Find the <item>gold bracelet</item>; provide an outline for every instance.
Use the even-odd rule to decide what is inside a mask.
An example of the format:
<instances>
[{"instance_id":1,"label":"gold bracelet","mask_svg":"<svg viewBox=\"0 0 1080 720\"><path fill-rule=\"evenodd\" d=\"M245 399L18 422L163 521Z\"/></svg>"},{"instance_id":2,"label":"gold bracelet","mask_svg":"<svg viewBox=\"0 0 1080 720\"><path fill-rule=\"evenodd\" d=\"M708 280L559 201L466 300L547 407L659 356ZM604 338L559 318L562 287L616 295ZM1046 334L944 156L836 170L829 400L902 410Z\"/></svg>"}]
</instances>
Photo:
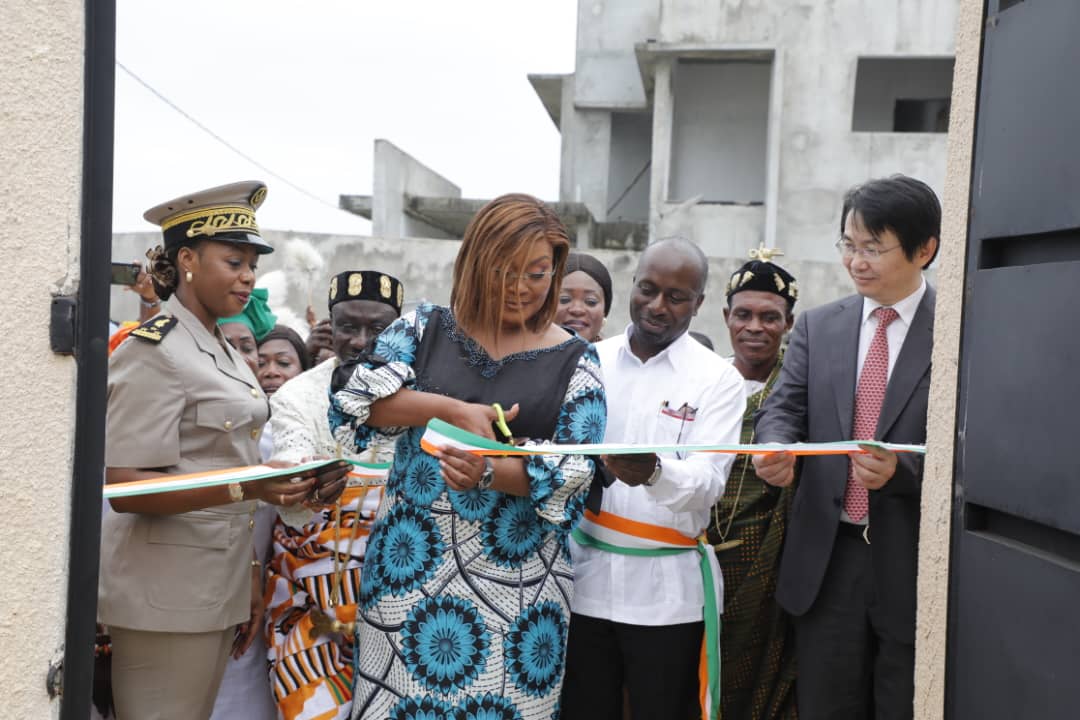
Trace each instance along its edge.
<instances>
[{"instance_id":1,"label":"gold bracelet","mask_svg":"<svg viewBox=\"0 0 1080 720\"><path fill-rule=\"evenodd\" d=\"M242 485L236 481L227 485L228 491L231 501L235 503L244 502L244 491Z\"/></svg>"}]
</instances>

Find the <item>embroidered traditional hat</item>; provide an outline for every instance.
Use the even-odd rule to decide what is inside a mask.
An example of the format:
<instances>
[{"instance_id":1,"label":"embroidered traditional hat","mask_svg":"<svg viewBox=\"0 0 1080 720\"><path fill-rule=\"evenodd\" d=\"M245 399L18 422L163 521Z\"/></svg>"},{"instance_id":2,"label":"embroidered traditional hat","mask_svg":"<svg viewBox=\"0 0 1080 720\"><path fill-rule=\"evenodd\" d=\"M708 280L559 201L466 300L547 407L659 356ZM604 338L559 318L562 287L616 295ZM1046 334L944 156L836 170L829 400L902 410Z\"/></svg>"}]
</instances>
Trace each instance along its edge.
<instances>
[{"instance_id":1,"label":"embroidered traditional hat","mask_svg":"<svg viewBox=\"0 0 1080 720\"><path fill-rule=\"evenodd\" d=\"M332 309L334 305L340 302L354 300L367 300L384 303L391 306L400 314L404 298L403 284L396 278L380 272L364 270L365 271L348 271L340 273L331 279L328 297L328 309Z\"/></svg>"},{"instance_id":2,"label":"embroidered traditional hat","mask_svg":"<svg viewBox=\"0 0 1080 720\"><path fill-rule=\"evenodd\" d=\"M244 181L216 187L189 194L155 206L144 213L144 219L161 227L166 250L202 239L253 245L260 254L273 252L273 247L262 238L255 220L255 210L263 203L267 190L266 184L256 181Z\"/></svg>"},{"instance_id":3,"label":"embroidered traditional hat","mask_svg":"<svg viewBox=\"0 0 1080 720\"><path fill-rule=\"evenodd\" d=\"M726 287L726 295L728 299L740 291L751 290L774 293L782 297L787 301L789 308L793 307L798 297L798 286L795 278L782 267L772 262L772 258L783 254L781 250L765 248L763 244L757 248L750 250L749 254L752 259L732 274Z\"/></svg>"}]
</instances>

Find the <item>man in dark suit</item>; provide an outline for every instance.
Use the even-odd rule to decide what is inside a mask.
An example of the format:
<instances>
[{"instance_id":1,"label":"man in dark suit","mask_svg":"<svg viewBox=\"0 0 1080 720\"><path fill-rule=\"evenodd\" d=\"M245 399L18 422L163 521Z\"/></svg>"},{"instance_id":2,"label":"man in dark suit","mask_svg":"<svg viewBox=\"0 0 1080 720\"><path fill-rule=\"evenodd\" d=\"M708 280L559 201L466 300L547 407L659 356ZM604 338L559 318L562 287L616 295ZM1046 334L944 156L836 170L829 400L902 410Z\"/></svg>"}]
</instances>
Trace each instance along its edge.
<instances>
[{"instance_id":1,"label":"man in dark suit","mask_svg":"<svg viewBox=\"0 0 1080 720\"><path fill-rule=\"evenodd\" d=\"M777 600L795 619L798 667L797 698L801 720L874 718L878 720L912 717L917 546L923 457L869 448L869 453L805 458L797 467L795 457L784 452L755 457L756 472L768 483L784 488L798 479L776 593ZM898 175L865 183L849 191L844 200L838 249L858 294L803 313L796 322L777 386L757 416L757 442L815 442L867 439L916 444L925 442L935 292L921 276L938 251L941 210L933 190L918 180Z\"/></svg>"}]
</instances>

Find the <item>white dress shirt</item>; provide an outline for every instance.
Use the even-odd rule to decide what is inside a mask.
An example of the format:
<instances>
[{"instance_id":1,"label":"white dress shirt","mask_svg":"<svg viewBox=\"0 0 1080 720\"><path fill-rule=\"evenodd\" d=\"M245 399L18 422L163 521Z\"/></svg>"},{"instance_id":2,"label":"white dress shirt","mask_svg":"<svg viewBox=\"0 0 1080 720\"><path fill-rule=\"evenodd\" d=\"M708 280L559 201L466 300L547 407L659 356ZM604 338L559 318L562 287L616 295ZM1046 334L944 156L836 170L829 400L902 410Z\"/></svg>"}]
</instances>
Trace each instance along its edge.
<instances>
[{"instance_id":1,"label":"white dress shirt","mask_svg":"<svg viewBox=\"0 0 1080 720\"><path fill-rule=\"evenodd\" d=\"M925 279L922 280L918 289L908 296L891 306L898 314L898 318L887 327L886 332L889 352L887 377L890 378L898 356L919 305L927 289ZM885 306L865 296L863 300L862 322L860 329L857 364L857 375L861 375L863 365L878 324L878 317L872 314L875 309Z\"/></svg>"},{"instance_id":2,"label":"white dress shirt","mask_svg":"<svg viewBox=\"0 0 1080 720\"><path fill-rule=\"evenodd\" d=\"M886 329L886 336L888 343L888 364L887 377L891 379L892 372L915 314L927 288L926 282L924 278L916 291L891 306L899 315ZM884 306L868 297L864 297L859 337L857 363L856 387L872 341L878 325L878 317L872 314L875 309ZM841 509L841 522L856 524L866 524L869 519L868 515L857 522L853 521L846 511Z\"/></svg>"},{"instance_id":3,"label":"white dress shirt","mask_svg":"<svg viewBox=\"0 0 1080 720\"><path fill-rule=\"evenodd\" d=\"M628 332L596 344L607 394L608 416L605 442L633 442L653 444L723 444L739 442L745 399L743 379L733 366L686 334L643 364L630 349ZM662 557L621 556L570 541L575 570L575 591L571 607L578 614L630 624L656 626L702 621L704 592L697 551ZM698 537L708 525L710 509L721 496L735 455L698 453L684 456L661 455L662 473L653 486L630 487L618 481L603 491L602 510L625 518L675 529L688 537Z\"/></svg>"}]
</instances>

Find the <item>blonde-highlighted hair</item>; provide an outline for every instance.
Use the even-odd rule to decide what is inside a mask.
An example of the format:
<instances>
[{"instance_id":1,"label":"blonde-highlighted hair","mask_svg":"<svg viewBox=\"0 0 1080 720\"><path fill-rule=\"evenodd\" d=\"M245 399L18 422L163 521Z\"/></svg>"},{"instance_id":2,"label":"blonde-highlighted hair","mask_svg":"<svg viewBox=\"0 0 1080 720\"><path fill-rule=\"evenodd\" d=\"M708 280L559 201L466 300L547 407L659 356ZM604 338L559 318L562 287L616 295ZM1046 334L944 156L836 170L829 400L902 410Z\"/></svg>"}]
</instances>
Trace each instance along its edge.
<instances>
[{"instance_id":1,"label":"blonde-highlighted hair","mask_svg":"<svg viewBox=\"0 0 1080 720\"><path fill-rule=\"evenodd\" d=\"M535 332L549 325L555 317L562 278L570 244L566 229L556 214L540 200L527 194L505 194L490 201L470 220L454 265L450 304L460 326L473 332L483 328L499 329L502 321L505 285L498 273L521 274L535 243L547 240L553 247L553 272L547 296L540 310L525 322L527 329Z\"/></svg>"}]
</instances>

